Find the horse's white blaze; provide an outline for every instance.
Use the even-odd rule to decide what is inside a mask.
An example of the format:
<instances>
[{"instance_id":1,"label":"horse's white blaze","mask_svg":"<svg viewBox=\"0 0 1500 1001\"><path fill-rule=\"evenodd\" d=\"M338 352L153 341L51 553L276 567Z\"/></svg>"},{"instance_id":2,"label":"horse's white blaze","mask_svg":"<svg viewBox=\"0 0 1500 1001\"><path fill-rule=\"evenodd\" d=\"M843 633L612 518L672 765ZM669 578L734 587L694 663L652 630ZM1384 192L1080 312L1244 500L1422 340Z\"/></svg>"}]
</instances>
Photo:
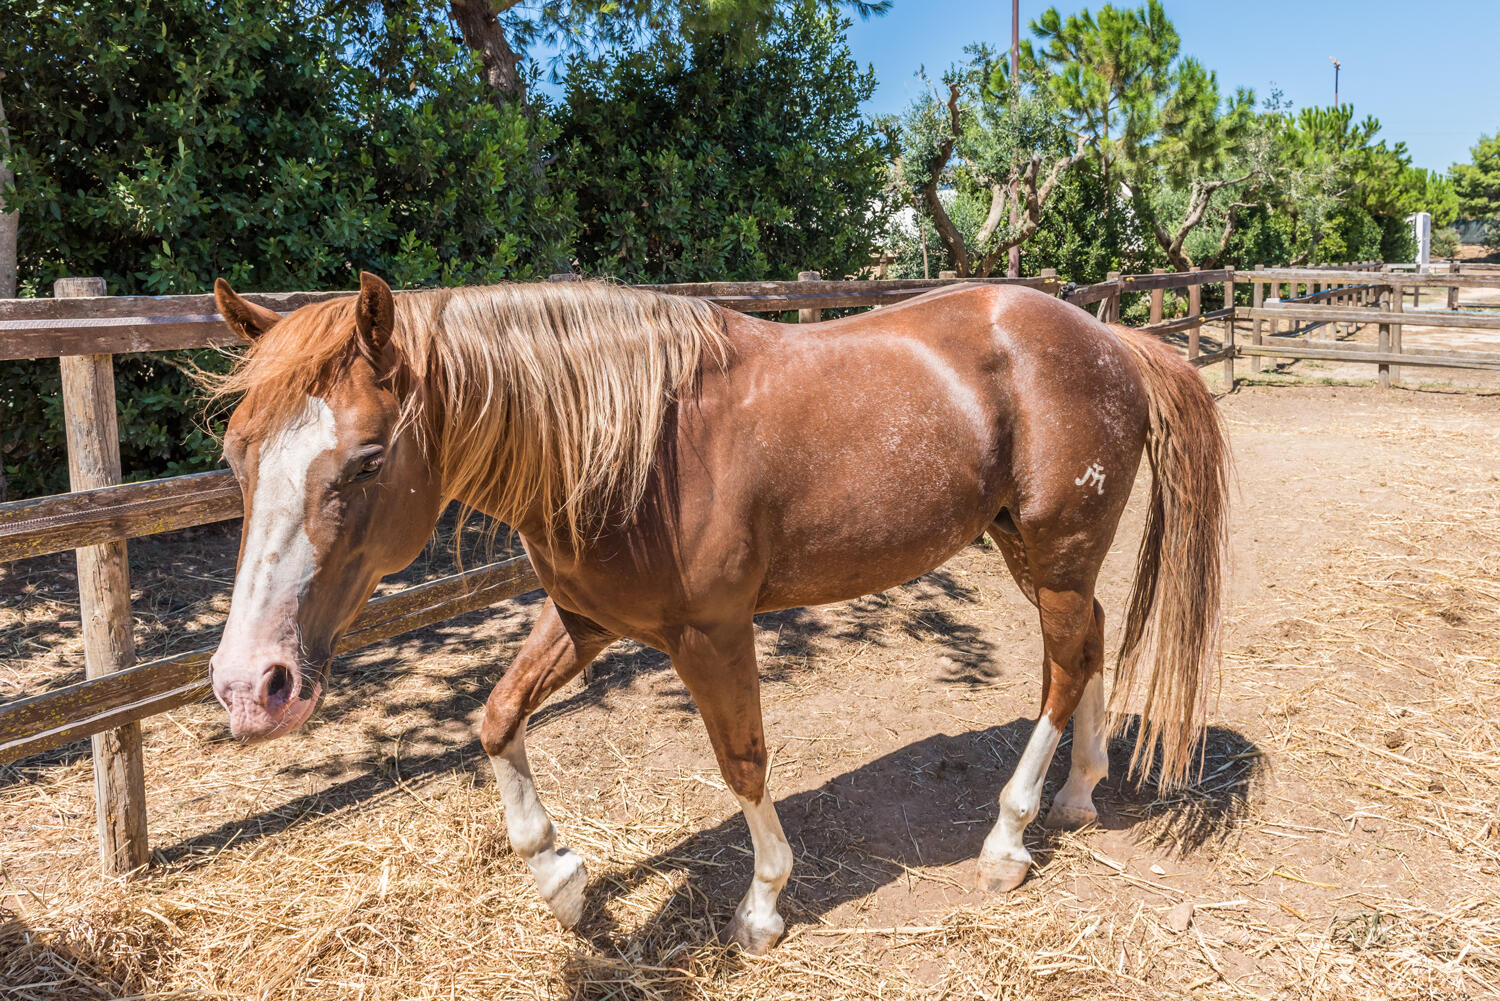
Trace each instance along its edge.
<instances>
[{"instance_id":1,"label":"horse's white blaze","mask_svg":"<svg viewBox=\"0 0 1500 1001\"><path fill-rule=\"evenodd\" d=\"M315 551L304 527L309 468L317 457L337 445L334 414L322 398L310 397L302 414L262 445L259 454L250 518L244 529L244 548L220 649L245 652L296 643L295 608L305 595L315 568Z\"/></svg>"},{"instance_id":2,"label":"horse's white blaze","mask_svg":"<svg viewBox=\"0 0 1500 1001\"><path fill-rule=\"evenodd\" d=\"M1014 773L999 796L999 818L984 843L980 859L1030 862L1030 856L1024 846L1022 838L1025 828L1036 816L1046 772L1060 738L1060 732L1044 712L1038 720Z\"/></svg>"},{"instance_id":3,"label":"horse's white blaze","mask_svg":"<svg viewBox=\"0 0 1500 1001\"><path fill-rule=\"evenodd\" d=\"M736 920L760 938L768 937L774 941L785 925L776 908L777 899L791 872L793 857L769 793L764 793L758 804L737 795L750 832L755 857L754 874L750 887L736 911Z\"/></svg>"},{"instance_id":4,"label":"horse's white blaze","mask_svg":"<svg viewBox=\"0 0 1500 1001\"><path fill-rule=\"evenodd\" d=\"M1073 716L1073 741L1070 771L1066 782L1055 798L1051 810L1056 813L1060 811L1059 820L1084 823L1096 814L1092 799L1093 788L1108 774L1108 760L1105 736L1105 714L1102 672L1092 677Z\"/></svg>"},{"instance_id":5,"label":"horse's white blaze","mask_svg":"<svg viewBox=\"0 0 1500 1001\"><path fill-rule=\"evenodd\" d=\"M527 864L537 882L540 892L565 926L572 926L581 915L586 877L579 857L565 849L556 849L556 830L536 791L525 749L525 724L501 753L490 757L504 811L511 846Z\"/></svg>"}]
</instances>

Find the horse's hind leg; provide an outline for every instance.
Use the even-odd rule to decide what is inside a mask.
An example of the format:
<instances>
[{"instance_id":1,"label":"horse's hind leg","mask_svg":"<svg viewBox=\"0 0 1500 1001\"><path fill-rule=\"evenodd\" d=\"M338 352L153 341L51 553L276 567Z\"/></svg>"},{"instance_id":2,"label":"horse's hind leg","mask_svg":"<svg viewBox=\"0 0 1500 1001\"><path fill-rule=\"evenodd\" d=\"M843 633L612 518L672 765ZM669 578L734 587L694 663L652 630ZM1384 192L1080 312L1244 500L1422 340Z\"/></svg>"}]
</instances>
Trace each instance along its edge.
<instances>
[{"instance_id":1,"label":"horse's hind leg","mask_svg":"<svg viewBox=\"0 0 1500 1001\"><path fill-rule=\"evenodd\" d=\"M724 935L751 954L764 954L779 938L785 926L775 904L790 874L793 858L766 785L767 763L752 624L748 614L743 621L706 628L687 628L672 651L674 665L696 702L723 776L739 801L748 826L754 851L753 880Z\"/></svg>"},{"instance_id":2,"label":"horse's hind leg","mask_svg":"<svg viewBox=\"0 0 1500 1001\"><path fill-rule=\"evenodd\" d=\"M1084 669L1088 674L1083 694L1073 715L1073 736L1070 771L1066 783L1055 798L1045 821L1047 827L1065 829L1081 827L1098 818L1092 800L1092 790L1108 771L1102 665L1104 613L1096 599L1093 603L1094 619L1086 647ZM993 524L988 533L1003 556L1019 588L1035 606L1039 601L1037 590L1031 578L1024 545L1007 515ZM1050 667L1044 663L1045 676L1050 677ZM1091 657L1086 655L1097 648L1097 653Z\"/></svg>"},{"instance_id":3,"label":"horse's hind leg","mask_svg":"<svg viewBox=\"0 0 1500 1001\"><path fill-rule=\"evenodd\" d=\"M542 895L565 928L574 926L582 915L586 873L579 857L556 846L556 830L537 794L526 755L525 734L527 718L550 695L579 672L617 637L588 620L562 611L549 599L513 664L489 695L480 729L481 744L490 759L505 812L511 847L527 862Z\"/></svg>"},{"instance_id":4,"label":"horse's hind leg","mask_svg":"<svg viewBox=\"0 0 1500 1001\"><path fill-rule=\"evenodd\" d=\"M985 840L979 861L979 885L998 892L1013 889L1025 879L1032 858L1023 843L1024 830L1037 814L1044 778L1066 723L1083 700L1092 680L1096 685L1102 665L1102 615L1097 614L1090 580L1089 588L1037 587L1037 603L1040 613L1045 647L1042 710L1018 765L1000 795L998 821ZM1080 772L1075 791L1086 783L1089 792L1094 785ZM1075 736L1075 770L1079 761Z\"/></svg>"},{"instance_id":5,"label":"horse's hind leg","mask_svg":"<svg viewBox=\"0 0 1500 1001\"><path fill-rule=\"evenodd\" d=\"M1103 684L1103 640L1104 612L1098 601L1093 601L1093 625L1084 648L1083 672L1087 678L1082 696L1072 716L1073 728L1070 770L1065 784L1055 797L1044 822L1047 827L1057 829L1073 829L1087 825L1098 818L1092 797L1094 788L1108 773L1105 707Z\"/></svg>"}]
</instances>

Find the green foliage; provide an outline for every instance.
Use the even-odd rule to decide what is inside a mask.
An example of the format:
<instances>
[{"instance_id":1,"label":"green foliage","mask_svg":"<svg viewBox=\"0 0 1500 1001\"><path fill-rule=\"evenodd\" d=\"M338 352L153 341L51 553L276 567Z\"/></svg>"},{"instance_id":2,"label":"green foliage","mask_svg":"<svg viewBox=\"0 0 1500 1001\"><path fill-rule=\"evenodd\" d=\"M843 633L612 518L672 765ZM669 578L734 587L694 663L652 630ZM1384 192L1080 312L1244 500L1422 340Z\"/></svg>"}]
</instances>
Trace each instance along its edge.
<instances>
[{"instance_id":1,"label":"green foliage","mask_svg":"<svg viewBox=\"0 0 1500 1001\"><path fill-rule=\"evenodd\" d=\"M1045 267L1056 268L1061 278L1081 285L1103 281L1110 270L1124 270L1124 262L1130 260L1129 270L1146 270L1164 263L1153 251L1154 246L1136 239L1132 219L1120 199L1110 197L1098 173L1073 169L1062 179L1045 209L1042 225L1022 249L1022 270L1024 274L1035 274ZM1126 248L1134 239L1137 243L1128 256Z\"/></svg>"},{"instance_id":2,"label":"green foliage","mask_svg":"<svg viewBox=\"0 0 1500 1001\"><path fill-rule=\"evenodd\" d=\"M16 0L0 39L16 187L12 203L20 212L21 295L46 294L54 277L102 275L111 294L202 292L218 275L250 290L351 287L359 269L376 270L400 286L473 282L546 273L562 265L575 226L571 196L548 186L538 167L554 130L545 118L487 103L471 59L444 31L420 19L383 21L368 9L276 0L150 0L137 4ZM195 425L190 383L168 358L121 358L118 363L122 448L127 474L203 467L216 457ZM0 447L14 492L24 494L64 488L65 471L56 416L55 362L0 364Z\"/></svg>"},{"instance_id":3,"label":"green foliage","mask_svg":"<svg viewBox=\"0 0 1500 1001\"><path fill-rule=\"evenodd\" d=\"M376 268L402 284L487 280L545 270L564 258L572 224L569 201L550 194L536 171L542 146L553 137L545 121L486 104L469 56L444 33L422 23L373 20L366 11L276 0L154 0L128 5L19 0L24 9L0 42L0 63L8 67L7 98L21 226L20 268L33 295L64 274L101 275L113 294L197 292L221 274L249 288L348 287L360 268Z\"/></svg>"},{"instance_id":4,"label":"green foliage","mask_svg":"<svg viewBox=\"0 0 1500 1001\"><path fill-rule=\"evenodd\" d=\"M786 4L780 0L713 0L685 3L680 0L536 0L524 4L516 0L489 0L511 45L518 50L551 50L563 61L607 49L640 49L683 41L690 43L709 41L720 47L722 53L734 61L758 58L767 35L774 35ZM847 8L863 18L887 12L892 0L838 0L837 6Z\"/></svg>"},{"instance_id":5,"label":"green foliage","mask_svg":"<svg viewBox=\"0 0 1500 1001\"><path fill-rule=\"evenodd\" d=\"M1464 164L1453 164L1450 173L1461 216L1467 219L1491 219L1500 221L1500 131L1493 135L1483 135L1471 149L1472 162Z\"/></svg>"},{"instance_id":6,"label":"green foliage","mask_svg":"<svg viewBox=\"0 0 1500 1001\"><path fill-rule=\"evenodd\" d=\"M571 61L560 145L559 184L576 192L582 227L575 255L585 270L643 282L793 278L798 270L817 270L832 278L859 271L869 259L882 224L874 205L881 189L884 151L874 128L860 114L859 105L874 89L874 74L853 62L843 35L848 23L832 3L799 0L778 9L763 46L751 59L728 59L733 39L717 35L682 41L663 39L645 49Z\"/></svg>"}]
</instances>

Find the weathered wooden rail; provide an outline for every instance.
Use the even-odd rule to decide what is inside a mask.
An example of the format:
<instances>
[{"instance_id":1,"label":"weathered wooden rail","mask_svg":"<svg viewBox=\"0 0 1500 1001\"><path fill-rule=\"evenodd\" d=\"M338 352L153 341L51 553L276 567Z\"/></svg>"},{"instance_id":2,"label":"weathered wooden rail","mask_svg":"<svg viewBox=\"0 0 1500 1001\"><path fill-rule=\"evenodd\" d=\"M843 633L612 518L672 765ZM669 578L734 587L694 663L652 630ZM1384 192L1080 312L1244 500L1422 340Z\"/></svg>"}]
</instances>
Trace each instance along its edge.
<instances>
[{"instance_id":1,"label":"weathered wooden rail","mask_svg":"<svg viewBox=\"0 0 1500 1001\"><path fill-rule=\"evenodd\" d=\"M210 296L112 297L102 295L102 281L68 279L58 284L56 299L0 300L0 360L59 358L64 374L64 399L73 493L0 504L0 563L76 549L87 680L0 706L0 764L87 737L93 738L101 857L106 872L127 873L145 865L147 836L139 720L207 697L210 646L135 665L125 545L128 539L237 518L242 513L238 483L225 471L122 484L110 358L116 353L175 350L232 344ZM1500 274L1397 275L1373 262L1333 268L1108 275L1107 281L1079 287L1065 284L1050 270L1034 278L985 280L1037 288L1118 323L1124 295L1150 296L1148 329L1163 336L1186 332L1189 359L1200 366L1221 362L1232 386L1235 358L1325 358L1378 364L1384 373L1399 364L1500 370L1500 354L1404 349L1400 338L1401 289L1412 286L1461 288L1500 285ZM539 583L523 558L488 565L376 598L369 602L337 649L346 652L535 590ZM648 286L666 293L697 296L743 312L798 313L799 322L817 321L826 309L885 306L957 281L826 281L807 271L798 282L712 283ZM1374 322L1385 332L1375 350L1346 342L1297 336L1327 324L1363 325ZM252 300L283 313L348 292L250 294ZM1500 317L1422 312L1420 322L1433 326L1500 327ZM1200 352L1199 329L1217 320L1223 333L1217 350ZM1164 295L1170 291L1186 296L1188 315L1164 320ZM1223 285L1222 308L1203 311L1201 289L1210 283ZM1235 307L1234 286L1249 282L1253 288L1251 306ZM1251 321L1251 343L1236 343L1236 323Z\"/></svg>"}]
</instances>

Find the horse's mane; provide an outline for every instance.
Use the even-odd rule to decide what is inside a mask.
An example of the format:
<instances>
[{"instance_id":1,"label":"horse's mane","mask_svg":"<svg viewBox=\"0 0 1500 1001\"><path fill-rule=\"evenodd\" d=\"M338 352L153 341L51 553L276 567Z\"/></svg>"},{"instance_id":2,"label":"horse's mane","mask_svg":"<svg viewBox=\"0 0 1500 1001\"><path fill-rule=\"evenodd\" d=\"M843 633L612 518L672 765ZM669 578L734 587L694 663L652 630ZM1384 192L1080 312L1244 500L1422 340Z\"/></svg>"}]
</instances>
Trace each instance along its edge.
<instances>
[{"instance_id":1,"label":"horse's mane","mask_svg":"<svg viewBox=\"0 0 1500 1001\"><path fill-rule=\"evenodd\" d=\"M402 402L401 426L418 436L429 456L440 465L445 494L512 524L526 512L541 510L554 539L576 543L599 529L611 514L629 514L642 500L669 406L690 388L706 352L722 363L726 344L723 312L705 301L598 282L510 284L396 294L393 342L405 364L395 377ZM310 306L271 328L212 389L215 398L240 397L256 435L268 433L292 419L309 397L321 395L335 385L357 353L353 296Z\"/></svg>"}]
</instances>

